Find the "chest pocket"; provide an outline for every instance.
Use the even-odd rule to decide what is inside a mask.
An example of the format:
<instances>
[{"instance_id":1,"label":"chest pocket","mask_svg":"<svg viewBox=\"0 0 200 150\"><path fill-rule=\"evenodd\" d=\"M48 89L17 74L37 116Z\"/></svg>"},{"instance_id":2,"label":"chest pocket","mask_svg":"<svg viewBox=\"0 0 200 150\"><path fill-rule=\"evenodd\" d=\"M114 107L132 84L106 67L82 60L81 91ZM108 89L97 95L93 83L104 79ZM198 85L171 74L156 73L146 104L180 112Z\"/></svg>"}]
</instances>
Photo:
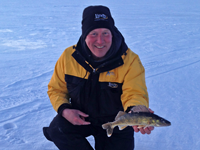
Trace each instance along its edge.
<instances>
[{"instance_id":1,"label":"chest pocket","mask_svg":"<svg viewBox=\"0 0 200 150\"><path fill-rule=\"evenodd\" d=\"M80 109L81 107L81 102L80 97L82 96L80 96L82 89L83 91L83 86L85 81L86 80L78 77L67 75L65 75L65 80L67 84L67 86L66 84L69 94L69 95L71 99L72 106L76 106L74 107Z\"/></svg>"},{"instance_id":2,"label":"chest pocket","mask_svg":"<svg viewBox=\"0 0 200 150\"><path fill-rule=\"evenodd\" d=\"M100 88L101 87L100 93L101 107L101 111L102 115L105 114L110 114L110 115L118 113L118 111L123 110L123 107L121 101L122 87L122 83L106 82L100 83L101 84Z\"/></svg>"}]
</instances>

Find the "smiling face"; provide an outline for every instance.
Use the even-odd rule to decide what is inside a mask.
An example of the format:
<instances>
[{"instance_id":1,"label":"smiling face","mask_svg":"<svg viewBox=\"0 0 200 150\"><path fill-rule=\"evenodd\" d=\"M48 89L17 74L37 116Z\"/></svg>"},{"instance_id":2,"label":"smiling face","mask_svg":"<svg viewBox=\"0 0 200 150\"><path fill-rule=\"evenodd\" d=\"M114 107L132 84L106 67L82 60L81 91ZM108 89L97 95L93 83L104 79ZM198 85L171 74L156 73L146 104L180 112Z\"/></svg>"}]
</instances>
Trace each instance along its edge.
<instances>
[{"instance_id":1,"label":"smiling face","mask_svg":"<svg viewBox=\"0 0 200 150\"><path fill-rule=\"evenodd\" d=\"M88 47L92 53L94 58L94 59L99 60L104 57L109 50L112 44L112 34L110 30L105 28L97 28L99 29L95 29L90 32L86 37L85 41Z\"/></svg>"}]
</instances>

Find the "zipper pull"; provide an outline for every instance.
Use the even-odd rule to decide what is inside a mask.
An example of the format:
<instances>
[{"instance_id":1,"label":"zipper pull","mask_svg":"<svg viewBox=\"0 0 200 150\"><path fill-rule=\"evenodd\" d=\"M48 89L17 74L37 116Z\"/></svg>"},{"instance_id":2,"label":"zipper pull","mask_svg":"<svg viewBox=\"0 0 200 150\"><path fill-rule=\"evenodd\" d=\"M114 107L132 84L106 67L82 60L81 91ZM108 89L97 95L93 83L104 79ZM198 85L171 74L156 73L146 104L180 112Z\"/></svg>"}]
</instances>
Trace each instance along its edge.
<instances>
[{"instance_id":1,"label":"zipper pull","mask_svg":"<svg viewBox=\"0 0 200 150\"><path fill-rule=\"evenodd\" d=\"M93 69L93 73L97 72L96 71L96 69Z\"/></svg>"}]
</instances>

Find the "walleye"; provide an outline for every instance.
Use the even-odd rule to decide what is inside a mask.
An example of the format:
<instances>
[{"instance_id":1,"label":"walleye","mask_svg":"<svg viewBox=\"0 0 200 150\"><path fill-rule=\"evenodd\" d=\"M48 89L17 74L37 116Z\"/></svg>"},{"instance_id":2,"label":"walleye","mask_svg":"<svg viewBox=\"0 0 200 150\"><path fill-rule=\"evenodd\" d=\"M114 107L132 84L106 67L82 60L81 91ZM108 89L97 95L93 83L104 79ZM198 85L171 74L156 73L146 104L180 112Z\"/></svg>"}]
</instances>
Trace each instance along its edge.
<instances>
[{"instance_id":1,"label":"walleye","mask_svg":"<svg viewBox=\"0 0 200 150\"><path fill-rule=\"evenodd\" d=\"M169 121L159 116L149 112L136 112L128 113L121 111L120 110L115 119L115 121L106 123L102 125L102 128L107 130L107 136L110 137L112 135L113 131L113 130L117 125L121 131L122 130L128 126L132 126L137 125L139 126L139 128L143 127L145 128L150 126L161 127L165 126L169 126L172 124Z\"/></svg>"}]
</instances>

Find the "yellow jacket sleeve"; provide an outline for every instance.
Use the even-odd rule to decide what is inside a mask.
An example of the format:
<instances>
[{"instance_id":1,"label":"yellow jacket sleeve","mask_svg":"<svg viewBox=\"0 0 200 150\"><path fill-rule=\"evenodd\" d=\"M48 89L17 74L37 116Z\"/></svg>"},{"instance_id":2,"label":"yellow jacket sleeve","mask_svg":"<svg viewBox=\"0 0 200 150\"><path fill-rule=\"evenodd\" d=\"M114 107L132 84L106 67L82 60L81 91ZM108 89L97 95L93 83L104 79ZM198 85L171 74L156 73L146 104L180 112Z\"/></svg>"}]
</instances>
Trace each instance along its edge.
<instances>
[{"instance_id":1,"label":"yellow jacket sleeve","mask_svg":"<svg viewBox=\"0 0 200 150\"><path fill-rule=\"evenodd\" d=\"M147 107L149 107L149 101L147 89L145 81L145 70L137 54L132 53L127 60L128 61L132 60L131 61L131 63L125 76L122 88L123 93L122 94L121 98L124 109L125 110L127 110L128 107L133 106L140 105L144 105Z\"/></svg>"},{"instance_id":2,"label":"yellow jacket sleeve","mask_svg":"<svg viewBox=\"0 0 200 150\"><path fill-rule=\"evenodd\" d=\"M48 92L47 92L49 96L50 100L55 111L58 111L58 109L62 104L67 103L69 104L69 96L65 79L64 67L66 63L66 59L64 59L65 53L63 53L58 60L55 66L55 68L51 79L48 85Z\"/></svg>"}]
</instances>

